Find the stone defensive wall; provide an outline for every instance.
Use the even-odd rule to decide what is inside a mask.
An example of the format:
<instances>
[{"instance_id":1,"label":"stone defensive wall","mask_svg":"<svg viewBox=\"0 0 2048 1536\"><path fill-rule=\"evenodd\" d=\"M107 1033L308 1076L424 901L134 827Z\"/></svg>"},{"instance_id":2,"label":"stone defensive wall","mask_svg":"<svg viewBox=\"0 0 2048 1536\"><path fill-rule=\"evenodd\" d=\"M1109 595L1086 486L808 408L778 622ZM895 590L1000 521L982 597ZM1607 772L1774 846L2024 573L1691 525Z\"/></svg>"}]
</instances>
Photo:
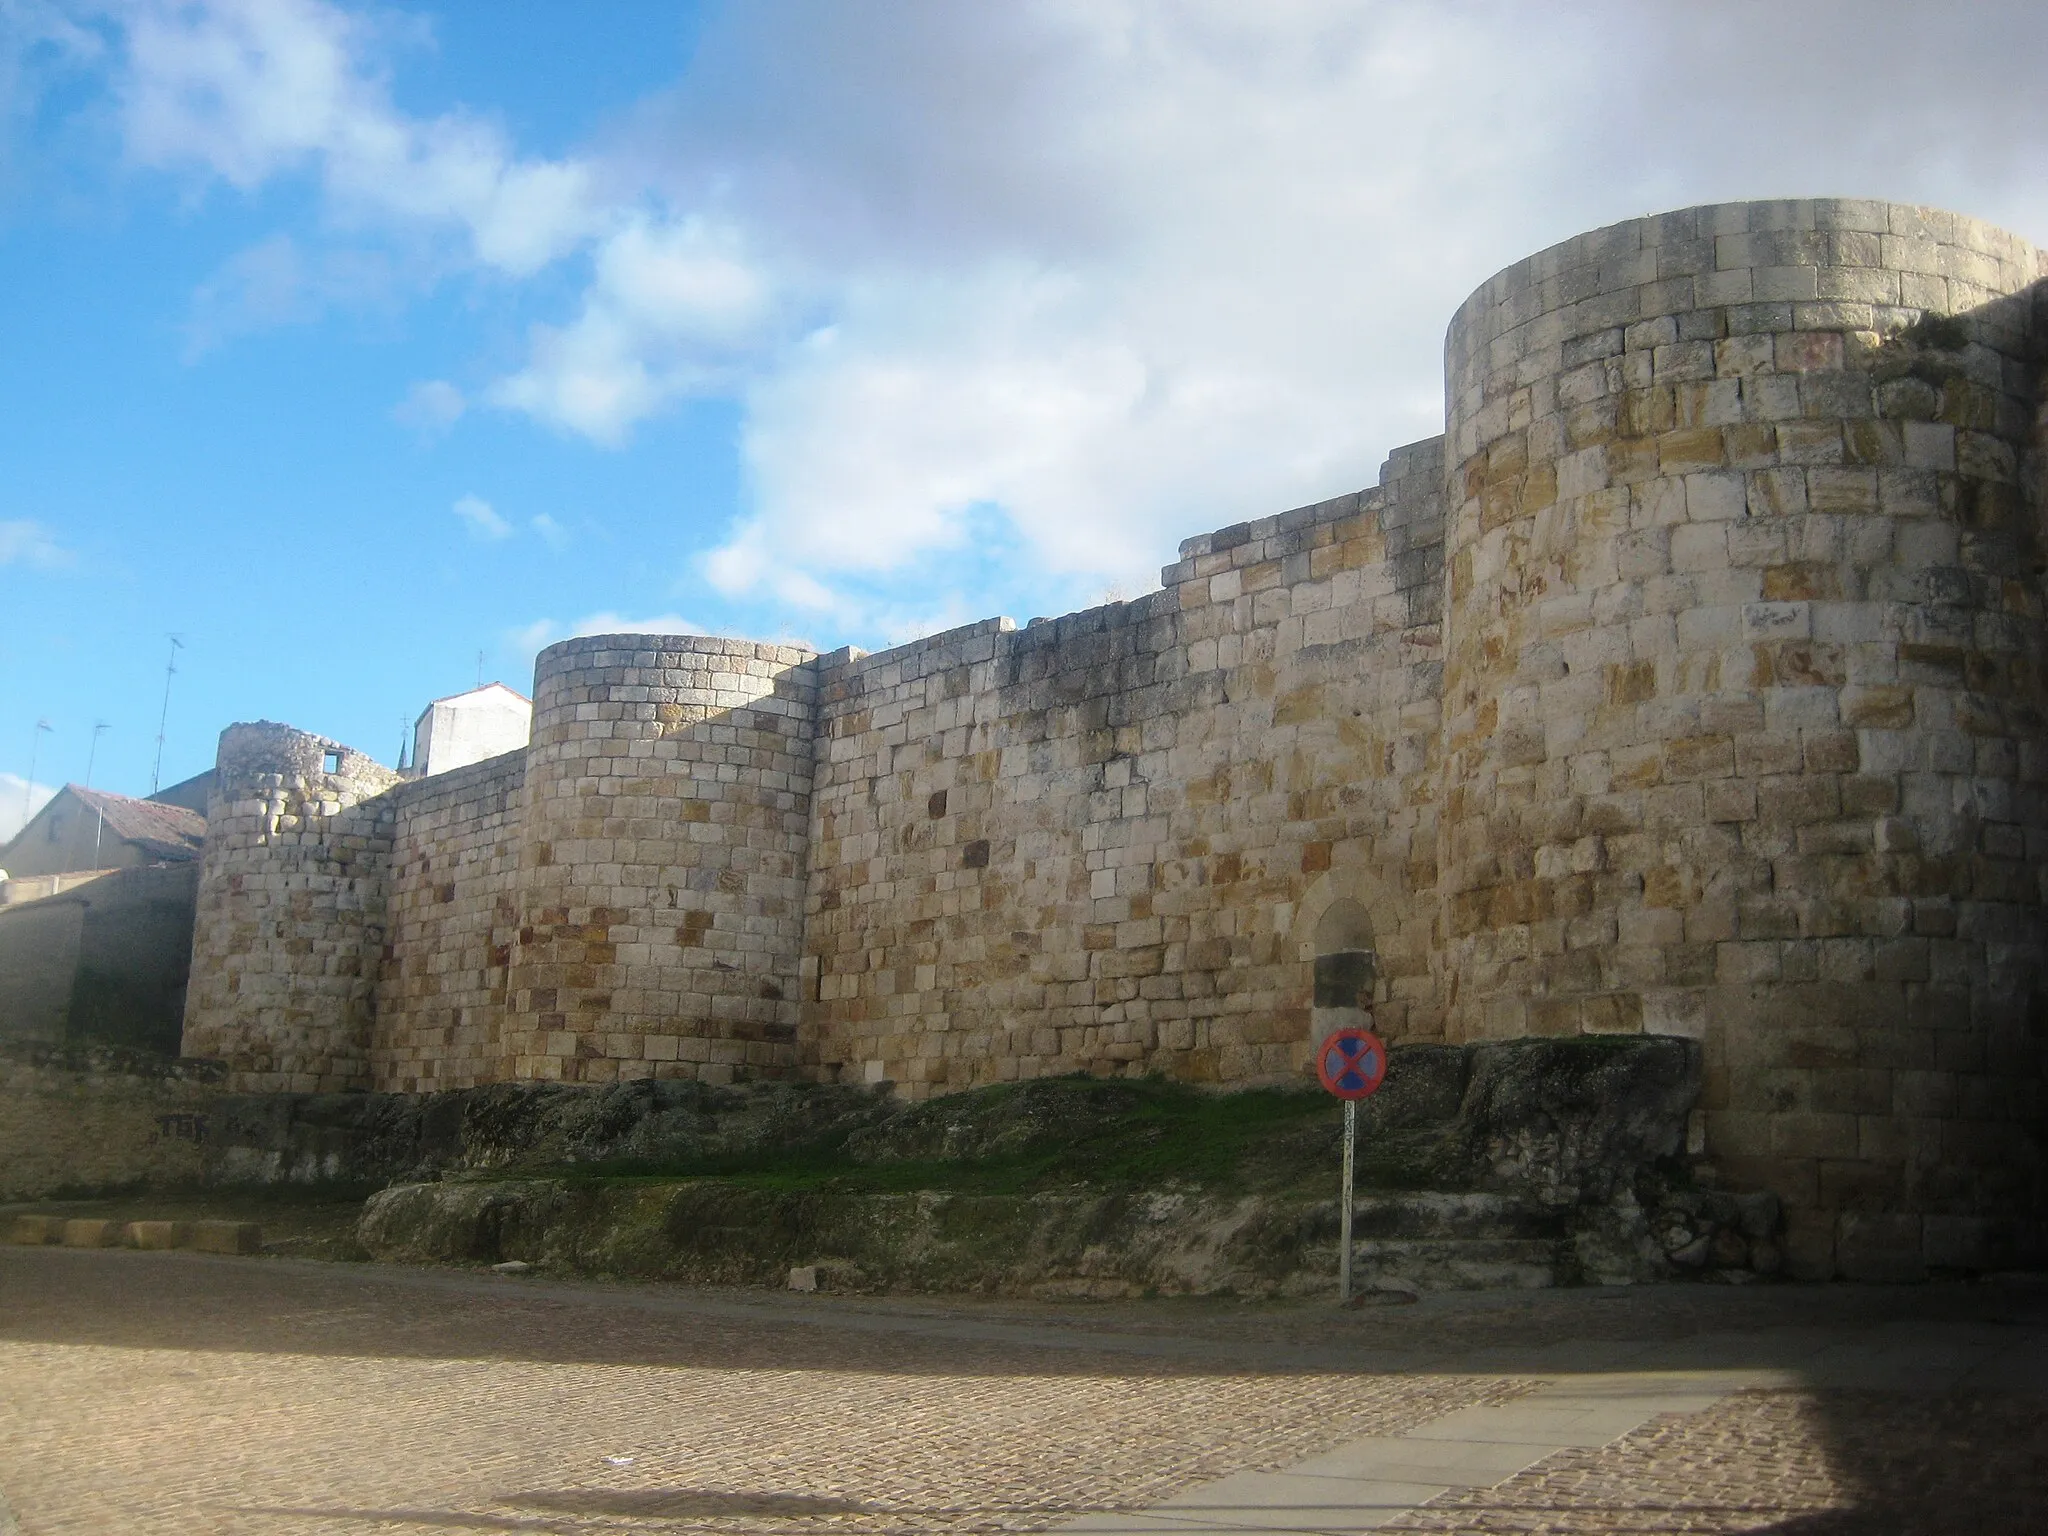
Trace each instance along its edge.
<instances>
[{"instance_id":1,"label":"stone defensive wall","mask_svg":"<svg viewBox=\"0 0 2048 1536\"><path fill-rule=\"evenodd\" d=\"M1488 281L1450 323L1446 435L1395 451L1375 488L1189 540L1154 594L1021 628L997 619L871 655L701 637L614 635L565 641L538 658L532 744L467 770L406 782L342 746L267 723L227 731L205 859L185 1053L224 1060L237 1091L442 1090L499 1081L797 1077L894 1084L907 1097L1059 1072L1147 1073L1227 1086L1301 1079L1312 1040L1364 1011L1396 1042L1658 1033L1700 1040L1707 1066L1694 1139L1726 1184L1781 1197L1793 1272L1874 1276L1995 1267L2042 1246L2048 733L2044 705L2041 254L2013 236L1927 208L1828 200L1711 206L1612 226L1535 255Z\"/></svg>"},{"instance_id":2,"label":"stone defensive wall","mask_svg":"<svg viewBox=\"0 0 2048 1536\"><path fill-rule=\"evenodd\" d=\"M1187 541L1156 594L1015 630L998 620L872 656L822 658L807 954L817 971L806 1043L824 1068L927 1090L1067 1071L1153 1071L1205 1082L1265 1082L1301 1073L1311 1047L1314 964L1319 951L1377 952L1377 974L1363 981L1394 1038L1439 1037L1444 1016L1430 961L1435 876L1442 516L1440 439L1397 451L1376 489Z\"/></svg>"}]
</instances>

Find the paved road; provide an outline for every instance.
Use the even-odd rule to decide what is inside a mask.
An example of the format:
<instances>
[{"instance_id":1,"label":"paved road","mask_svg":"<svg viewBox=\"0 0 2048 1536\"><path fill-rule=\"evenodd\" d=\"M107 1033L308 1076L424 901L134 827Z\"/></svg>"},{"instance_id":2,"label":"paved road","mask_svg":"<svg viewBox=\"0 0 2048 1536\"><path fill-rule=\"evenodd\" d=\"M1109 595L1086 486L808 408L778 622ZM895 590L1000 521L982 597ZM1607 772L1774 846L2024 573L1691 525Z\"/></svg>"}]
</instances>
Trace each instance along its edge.
<instances>
[{"instance_id":1,"label":"paved road","mask_svg":"<svg viewBox=\"0 0 2048 1536\"><path fill-rule=\"evenodd\" d=\"M726 1532L744 1536L887 1536L960 1531L1554 1531L2003 1532L2048 1528L2048 1292L2018 1287L1668 1289L1445 1298L1365 1312L1174 1303L1071 1307L717 1293L199 1255L0 1247L0 1532L61 1533Z\"/></svg>"}]
</instances>

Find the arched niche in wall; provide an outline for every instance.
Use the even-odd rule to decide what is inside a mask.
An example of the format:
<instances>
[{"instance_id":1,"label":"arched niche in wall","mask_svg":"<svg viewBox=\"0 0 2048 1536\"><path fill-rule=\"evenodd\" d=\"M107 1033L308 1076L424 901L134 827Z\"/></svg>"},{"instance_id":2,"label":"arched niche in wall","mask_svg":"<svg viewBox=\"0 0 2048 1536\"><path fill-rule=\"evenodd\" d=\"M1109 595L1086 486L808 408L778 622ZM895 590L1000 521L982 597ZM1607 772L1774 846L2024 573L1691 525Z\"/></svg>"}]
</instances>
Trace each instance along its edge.
<instances>
[{"instance_id":1,"label":"arched niche in wall","mask_svg":"<svg viewBox=\"0 0 2048 1536\"><path fill-rule=\"evenodd\" d=\"M1366 1026L1375 991L1377 964L1371 920L1364 904L1347 896L1331 902L1315 921L1312 938L1313 970L1312 1039L1321 1039L1338 1028Z\"/></svg>"}]
</instances>

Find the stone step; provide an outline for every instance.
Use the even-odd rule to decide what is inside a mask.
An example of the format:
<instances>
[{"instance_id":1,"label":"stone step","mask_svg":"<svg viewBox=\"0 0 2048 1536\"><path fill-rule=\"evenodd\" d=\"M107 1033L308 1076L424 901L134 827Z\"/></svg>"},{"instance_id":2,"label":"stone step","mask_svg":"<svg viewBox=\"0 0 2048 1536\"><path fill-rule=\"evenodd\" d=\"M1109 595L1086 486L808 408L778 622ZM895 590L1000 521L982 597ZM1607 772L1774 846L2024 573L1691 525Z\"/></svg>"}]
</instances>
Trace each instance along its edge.
<instances>
[{"instance_id":1,"label":"stone step","mask_svg":"<svg viewBox=\"0 0 2048 1536\"><path fill-rule=\"evenodd\" d=\"M1355 1238L1490 1238L1556 1241L1567 1235L1569 1214L1512 1196L1491 1193L1432 1191L1360 1191L1354 1196L1353 1217Z\"/></svg>"},{"instance_id":2,"label":"stone step","mask_svg":"<svg viewBox=\"0 0 2048 1536\"><path fill-rule=\"evenodd\" d=\"M1466 1236L1419 1239L1368 1240L1355 1243L1353 1261L1354 1287L1361 1290L1403 1290L1417 1292L1503 1288L1524 1289L1545 1288L1562 1283L1568 1246L1560 1241Z\"/></svg>"}]
</instances>

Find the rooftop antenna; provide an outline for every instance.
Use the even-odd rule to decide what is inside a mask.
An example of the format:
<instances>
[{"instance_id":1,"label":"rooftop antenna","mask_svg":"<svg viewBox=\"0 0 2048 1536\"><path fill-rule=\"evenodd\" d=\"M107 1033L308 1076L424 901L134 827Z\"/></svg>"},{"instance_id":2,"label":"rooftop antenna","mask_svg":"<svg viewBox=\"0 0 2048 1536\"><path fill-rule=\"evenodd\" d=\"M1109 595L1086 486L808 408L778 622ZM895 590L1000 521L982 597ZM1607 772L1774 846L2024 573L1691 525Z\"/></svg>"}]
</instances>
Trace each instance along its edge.
<instances>
[{"instance_id":1,"label":"rooftop antenna","mask_svg":"<svg viewBox=\"0 0 2048 1536\"><path fill-rule=\"evenodd\" d=\"M93 781L98 739L109 727L108 722L96 721L93 726L88 761L88 766L83 787L90 789Z\"/></svg>"},{"instance_id":2,"label":"rooftop antenna","mask_svg":"<svg viewBox=\"0 0 2048 1536\"><path fill-rule=\"evenodd\" d=\"M485 653L482 649L477 652L477 675L476 686L479 690L483 684L483 677L485 658Z\"/></svg>"},{"instance_id":3,"label":"rooftop antenna","mask_svg":"<svg viewBox=\"0 0 2048 1536\"><path fill-rule=\"evenodd\" d=\"M155 796L160 786L160 775L172 682L177 670L175 663L177 652L184 645L179 635L169 634L170 651L166 671L166 683L158 733L156 739L156 753L152 776L151 795Z\"/></svg>"},{"instance_id":4,"label":"rooftop antenna","mask_svg":"<svg viewBox=\"0 0 2048 1536\"><path fill-rule=\"evenodd\" d=\"M85 786L86 790L91 788L98 738L109 726L105 721L96 721L93 727ZM104 803L95 807L97 815L95 837L94 867L98 868L103 843L104 823Z\"/></svg>"},{"instance_id":5,"label":"rooftop antenna","mask_svg":"<svg viewBox=\"0 0 2048 1536\"><path fill-rule=\"evenodd\" d=\"M39 719L35 723L32 735L32 748L28 774L24 792L24 804L23 825L24 829L34 813L32 809L36 767L41 735L51 732L53 728L47 719Z\"/></svg>"}]
</instances>

